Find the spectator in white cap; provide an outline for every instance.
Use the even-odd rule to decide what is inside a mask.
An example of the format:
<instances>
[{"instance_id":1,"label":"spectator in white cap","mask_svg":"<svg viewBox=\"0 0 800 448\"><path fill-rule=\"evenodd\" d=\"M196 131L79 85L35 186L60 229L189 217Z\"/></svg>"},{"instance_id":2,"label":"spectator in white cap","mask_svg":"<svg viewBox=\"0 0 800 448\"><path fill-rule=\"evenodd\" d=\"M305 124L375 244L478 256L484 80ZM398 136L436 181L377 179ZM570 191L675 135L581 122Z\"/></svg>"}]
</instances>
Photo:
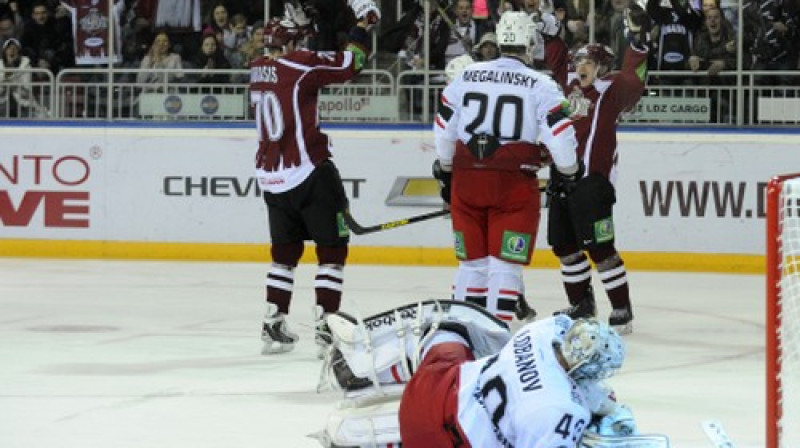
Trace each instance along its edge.
<instances>
[{"instance_id":1,"label":"spectator in white cap","mask_svg":"<svg viewBox=\"0 0 800 448\"><path fill-rule=\"evenodd\" d=\"M499 57L499 49L496 34L491 32L487 32L482 36L477 44L473 48L473 53L474 51L476 61L486 61L496 59Z\"/></svg>"}]
</instances>

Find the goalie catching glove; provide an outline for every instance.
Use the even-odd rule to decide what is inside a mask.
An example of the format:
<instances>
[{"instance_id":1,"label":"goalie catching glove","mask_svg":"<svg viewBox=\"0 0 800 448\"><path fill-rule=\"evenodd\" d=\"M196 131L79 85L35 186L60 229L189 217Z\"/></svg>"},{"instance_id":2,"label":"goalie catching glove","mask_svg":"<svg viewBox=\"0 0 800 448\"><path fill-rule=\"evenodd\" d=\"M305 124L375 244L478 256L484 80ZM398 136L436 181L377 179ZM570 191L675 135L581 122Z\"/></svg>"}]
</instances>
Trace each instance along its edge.
<instances>
[{"instance_id":1,"label":"goalie catching glove","mask_svg":"<svg viewBox=\"0 0 800 448\"><path fill-rule=\"evenodd\" d=\"M440 160L437 159L433 165L433 177L438 181L440 190L440 195L444 202L450 204L451 197L452 169L450 166L445 166L441 164Z\"/></svg>"},{"instance_id":2,"label":"goalie catching glove","mask_svg":"<svg viewBox=\"0 0 800 448\"><path fill-rule=\"evenodd\" d=\"M564 174L554 165L551 165L550 176L546 186L546 193L550 196L562 198L566 198L575 190L577 183L583 176L585 172L585 166L582 160L578 159L578 166L577 171L570 175Z\"/></svg>"},{"instance_id":3,"label":"goalie catching glove","mask_svg":"<svg viewBox=\"0 0 800 448\"><path fill-rule=\"evenodd\" d=\"M381 18L381 14L379 8L374 0L348 0L348 4L354 13L358 21L366 21L368 26L372 26L378 23Z\"/></svg>"}]
</instances>

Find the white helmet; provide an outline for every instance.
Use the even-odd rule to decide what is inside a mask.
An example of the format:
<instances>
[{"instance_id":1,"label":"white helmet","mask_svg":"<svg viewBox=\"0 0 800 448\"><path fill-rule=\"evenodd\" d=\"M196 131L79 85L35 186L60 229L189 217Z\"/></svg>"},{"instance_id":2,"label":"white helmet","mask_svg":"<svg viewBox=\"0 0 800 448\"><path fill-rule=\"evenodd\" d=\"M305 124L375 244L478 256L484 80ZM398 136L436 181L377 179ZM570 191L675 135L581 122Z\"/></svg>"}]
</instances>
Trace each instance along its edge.
<instances>
[{"instance_id":1,"label":"white helmet","mask_svg":"<svg viewBox=\"0 0 800 448\"><path fill-rule=\"evenodd\" d=\"M527 13L519 11L506 11L501 16L496 28L497 42L501 49L505 46L513 46L524 47L527 54L530 48L534 43L536 28L535 24L531 18Z\"/></svg>"},{"instance_id":2,"label":"white helmet","mask_svg":"<svg viewBox=\"0 0 800 448\"><path fill-rule=\"evenodd\" d=\"M457 78L466 67L475 62L469 54L464 54L455 58L448 63L445 69L445 74L448 83L450 83Z\"/></svg>"},{"instance_id":3,"label":"white helmet","mask_svg":"<svg viewBox=\"0 0 800 448\"><path fill-rule=\"evenodd\" d=\"M625 347L621 337L610 327L599 322L595 319L577 319L564 337L561 351L569 367L568 374L574 379L599 380L611 377L622 366L625 356Z\"/></svg>"}]
</instances>

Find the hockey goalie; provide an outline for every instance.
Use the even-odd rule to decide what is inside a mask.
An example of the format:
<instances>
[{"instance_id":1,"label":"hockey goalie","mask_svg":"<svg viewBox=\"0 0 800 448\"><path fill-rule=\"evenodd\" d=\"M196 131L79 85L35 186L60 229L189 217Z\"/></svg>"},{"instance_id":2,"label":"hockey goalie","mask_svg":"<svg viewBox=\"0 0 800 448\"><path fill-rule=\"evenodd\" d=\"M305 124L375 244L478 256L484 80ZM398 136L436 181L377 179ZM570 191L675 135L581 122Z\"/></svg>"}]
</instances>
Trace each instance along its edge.
<instances>
[{"instance_id":1,"label":"hockey goalie","mask_svg":"<svg viewBox=\"0 0 800 448\"><path fill-rule=\"evenodd\" d=\"M613 391L606 382L624 363L625 349L622 339L612 328L593 319L573 320L564 314L525 324L513 336L506 324L479 307L464 302L446 301L426 301L405 306L362 319L338 313L326 317L334 342L326 356L321 377L321 385L342 390L343 396L331 413L319 439L324 447L428 448L450 447L589 448L616 447L669 448L668 438L660 435L639 435L631 409L616 401Z\"/></svg>"}]
</instances>

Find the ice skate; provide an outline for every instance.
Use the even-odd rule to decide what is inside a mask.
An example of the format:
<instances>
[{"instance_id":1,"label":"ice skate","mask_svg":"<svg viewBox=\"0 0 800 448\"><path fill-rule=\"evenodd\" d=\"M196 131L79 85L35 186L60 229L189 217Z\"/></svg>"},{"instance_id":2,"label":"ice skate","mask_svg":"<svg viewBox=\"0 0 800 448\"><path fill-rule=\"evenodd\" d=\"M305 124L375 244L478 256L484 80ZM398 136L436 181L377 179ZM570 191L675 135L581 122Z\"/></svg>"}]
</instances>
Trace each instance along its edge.
<instances>
[{"instance_id":1,"label":"ice skate","mask_svg":"<svg viewBox=\"0 0 800 448\"><path fill-rule=\"evenodd\" d=\"M609 316L609 325L622 335L632 333L632 328L633 314L630 305L625 307L617 308L613 308Z\"/></svg>"},{"instance_id":2,"label":"ice skate","mask_svg":"<svg viewBox=\"0 0 800 448\"><path fill-rule=\"evenodd\" d=\"M533 322L536 319L537 313L529 304L526 299L522 296L520 296L517 301L515 308L515 315L518 320L525 323Z\"/></svg>"},{"instance_id":3,"label":"ice skate","mask_svg":"<svg viewBox=\"0 0 800 448\"><path fill-rule=\"evenodd\" d=\"M592 317L596 317L597 312L595 299L594 298L593 289L589 287L583 299L579 302L566 308L557 311L553 313L554 315L565 314L574 319Z\"/></svg>"},{"instance_id":4,"label":"ice skate","mask_svg":"<svg viewBox=\"0 0 800 448\"><path fill-rule=\"evenodd\" d=\"M265 355L292 351L298 339L298 335L290 330L286 321L286 317L283 313L279 312L276 305L269 303L267 305L267 312L264 318L261 337L264 344L261 355Z\"/></svg>"}]
</instances>

